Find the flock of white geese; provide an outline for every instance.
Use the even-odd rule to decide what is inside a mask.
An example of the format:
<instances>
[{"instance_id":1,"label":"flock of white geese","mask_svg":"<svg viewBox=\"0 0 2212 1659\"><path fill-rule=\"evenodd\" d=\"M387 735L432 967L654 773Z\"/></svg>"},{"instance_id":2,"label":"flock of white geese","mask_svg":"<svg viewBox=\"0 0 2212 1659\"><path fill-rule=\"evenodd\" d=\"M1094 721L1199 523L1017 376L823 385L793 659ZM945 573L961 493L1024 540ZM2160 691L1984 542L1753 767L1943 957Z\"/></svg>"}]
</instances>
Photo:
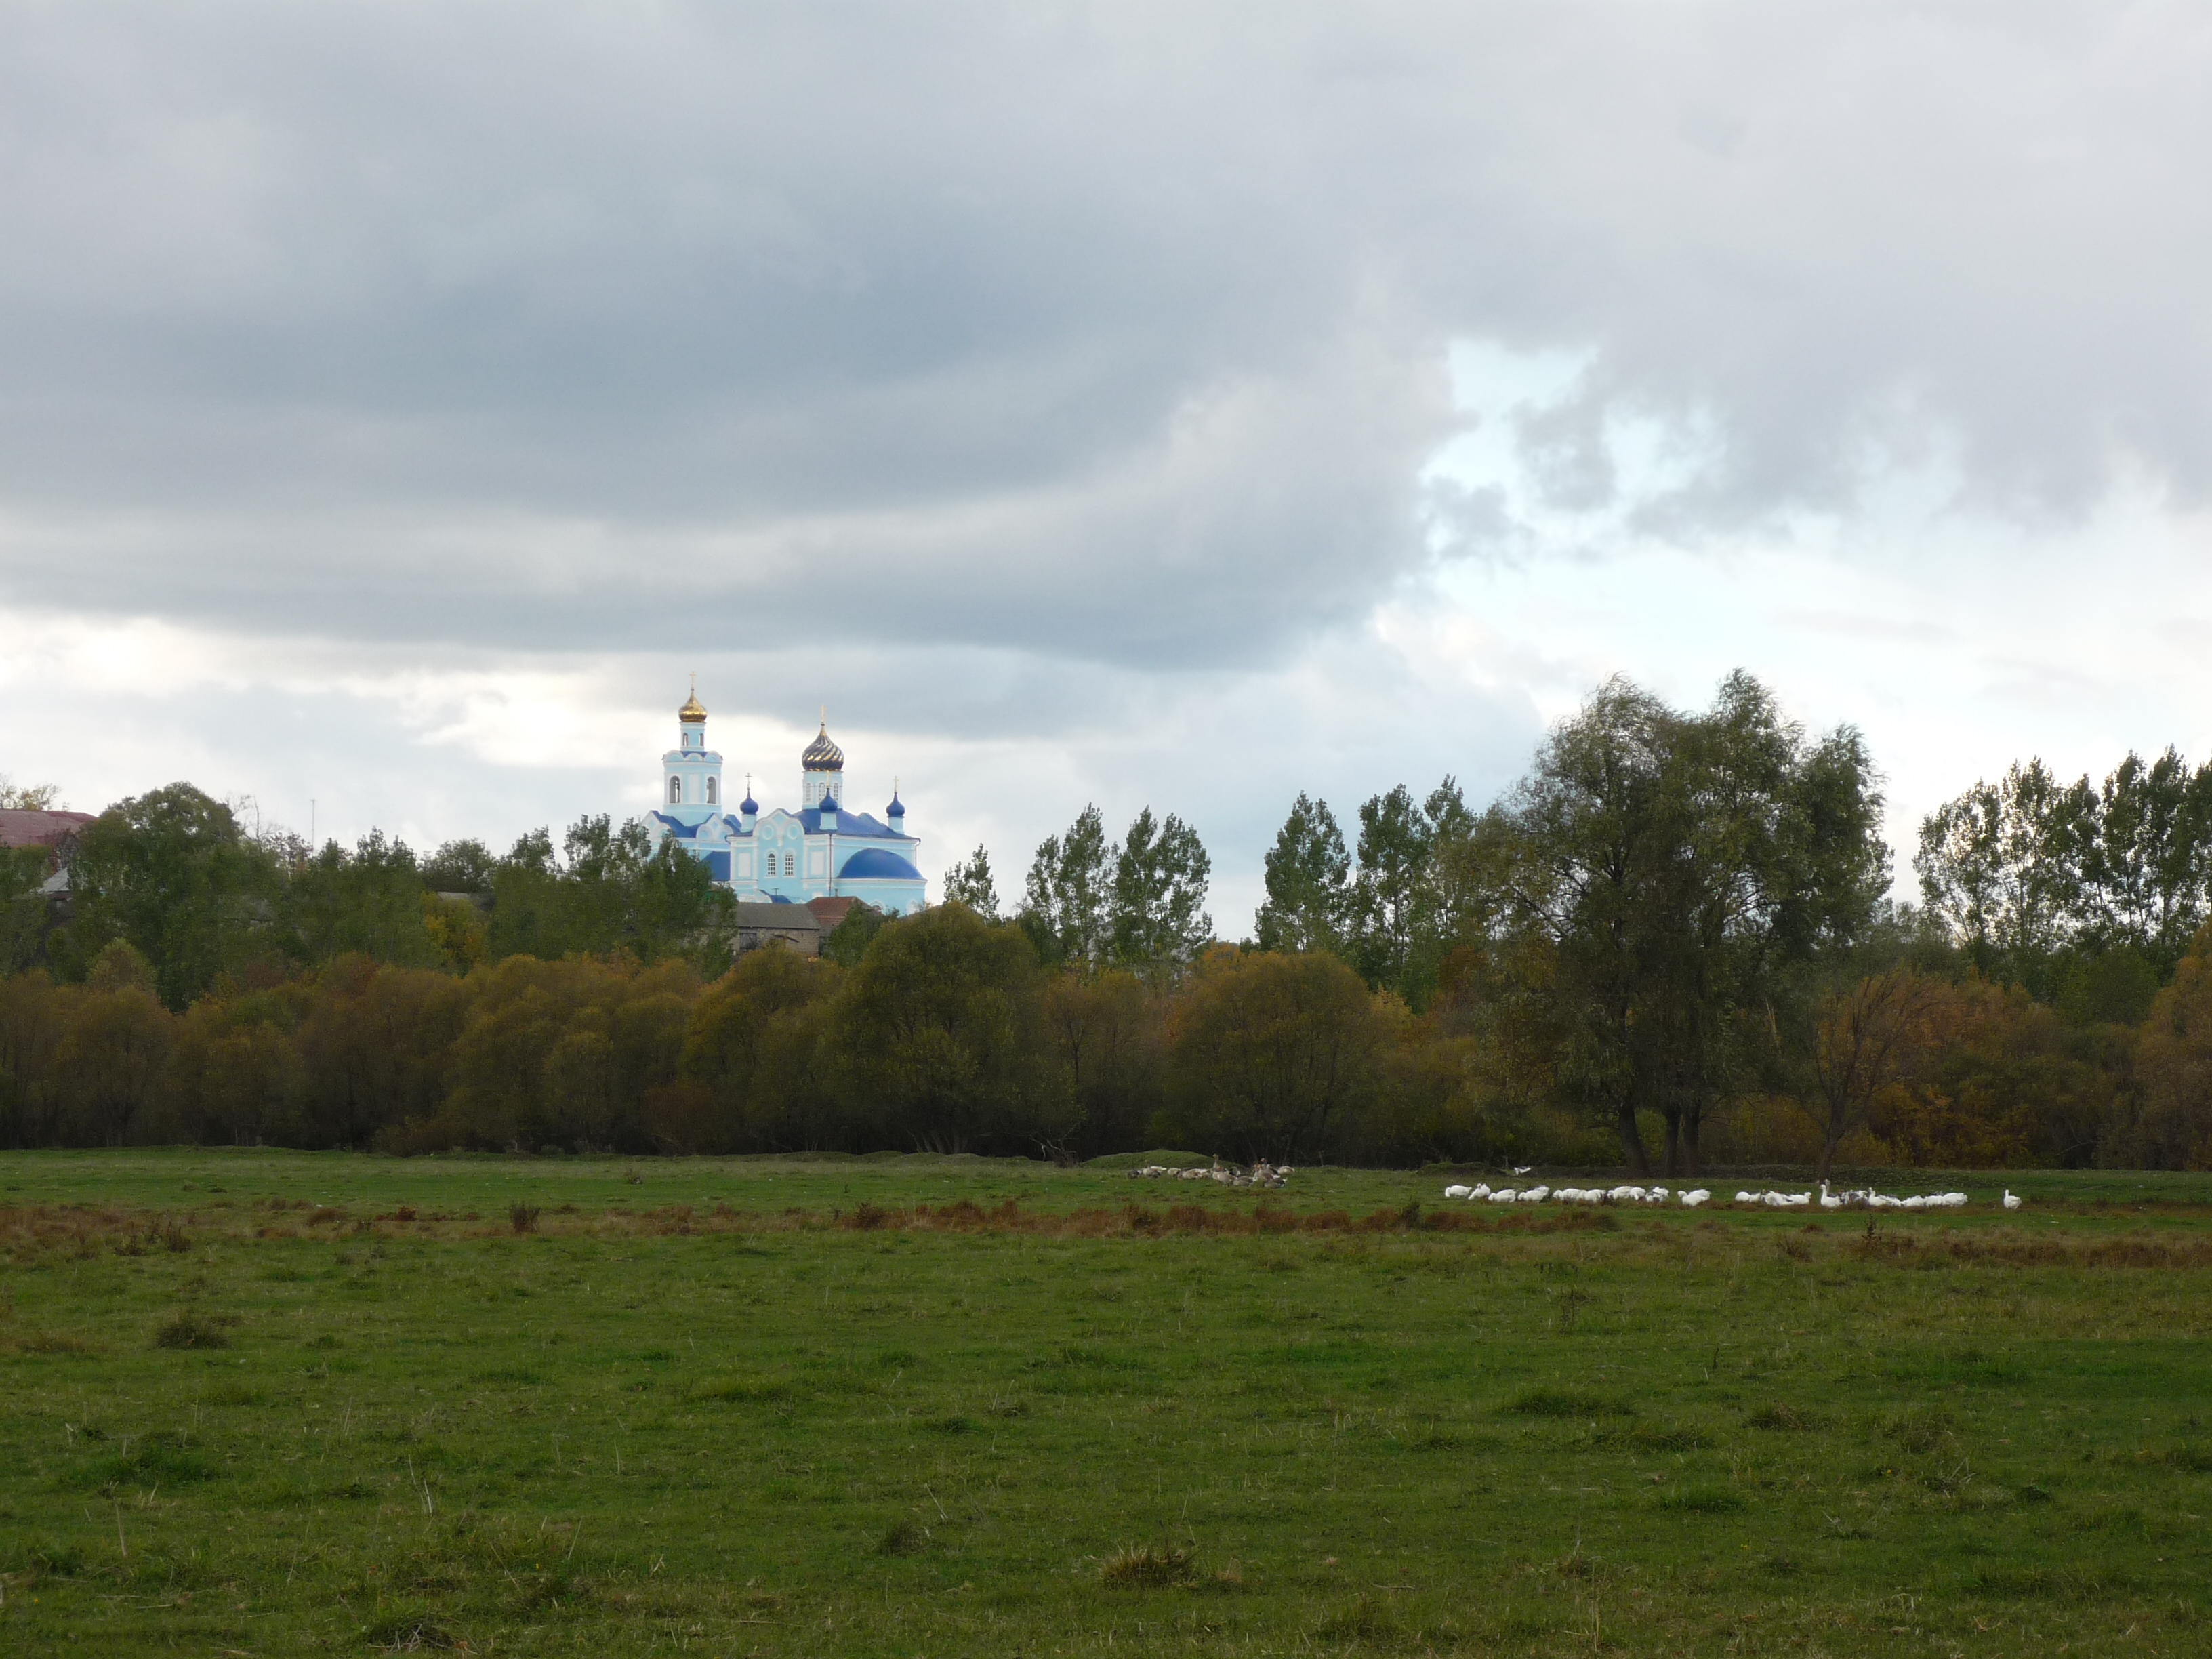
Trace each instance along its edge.
<instances>
[{"instance_id":1,"label":"flock of white geese","mask_svg":"<svg viewBox=\"0 0 2212 1659\"><path fill-rule=\"evenodd\" d=\"M1443 1189L1446 1199L1503 1204L1553 1203L1577 1206L1674 1203L1692 1209L1711 1202L1729 1202L1701 1188L1677 1192L1665 1186L1620 1185L1606 1188L1538 1185L1520 1188L1454 1183ZM1825 1181L1814 1191L1739 1190L1734 1194L1733 1204L1779 1209L1803 1208L1918 1211L1962 1208L1969 1203L1968 1194L1956 1191L1898 1197L1863 1188L1834 1193ZM2023 1200L2006 1189L2000 1201L2007 1211L2020 1209Z\"/></svg>"}]
</instances>

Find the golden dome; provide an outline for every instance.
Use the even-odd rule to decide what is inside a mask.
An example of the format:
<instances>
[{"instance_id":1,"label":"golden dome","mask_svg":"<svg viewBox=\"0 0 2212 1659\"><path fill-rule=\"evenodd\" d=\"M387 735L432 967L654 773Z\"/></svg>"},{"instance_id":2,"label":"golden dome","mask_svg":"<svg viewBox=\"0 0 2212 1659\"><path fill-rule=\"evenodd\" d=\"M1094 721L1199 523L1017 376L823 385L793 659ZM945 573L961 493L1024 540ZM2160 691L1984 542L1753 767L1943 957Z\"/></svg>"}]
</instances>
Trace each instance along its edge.
<instances>
[{"instance_id":1,"label":"golden dome","mask_svg":"<svg viewBox=\"0 0 2212 1659\"><path fill-rule=\"evenodd\" d=\"M704 722L708 712L698 702L695 690L678 711L679 720L684 722Z\"/></svg>"},{"instance_id":2,"label":"golden dome","mask_svg":"<svg viewBox=\"0 0 2212 1659\"><path fill-rule=\"evenodd\" d=\"M807 772L842 772L844 757L842 750L826 735L826 717L817 738L802 752L802 769Z\"/></svg>"}]
</instances>

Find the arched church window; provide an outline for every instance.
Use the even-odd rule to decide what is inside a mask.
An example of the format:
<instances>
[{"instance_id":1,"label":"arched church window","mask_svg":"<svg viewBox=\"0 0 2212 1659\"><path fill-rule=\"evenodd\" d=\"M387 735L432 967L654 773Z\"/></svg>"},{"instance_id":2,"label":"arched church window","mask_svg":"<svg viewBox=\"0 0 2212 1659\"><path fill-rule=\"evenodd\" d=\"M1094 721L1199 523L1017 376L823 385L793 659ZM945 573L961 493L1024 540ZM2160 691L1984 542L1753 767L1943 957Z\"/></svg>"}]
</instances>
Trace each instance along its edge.
<instances>
[{"instance_id":1,"label":"arched church window","mask_svg":"<svg viewBox=\"0 0 2212 1659\"><path fill-rule=\"evenodd\" d=\"M718 781L711 776L706 780L706 803L711 805L718 804Z\"/></svg>"},{"instance_id":2,"label":"arched church window","mask_svg":"<svg viewBox=\"0 0 2212 1659\"><path fill-rule=\"evenodd\" d=\"M680 777L671 777L668 781L668 791L667 797L670 804L680 804L682 798L682 787Z\"/></svg>"}]
</instances>

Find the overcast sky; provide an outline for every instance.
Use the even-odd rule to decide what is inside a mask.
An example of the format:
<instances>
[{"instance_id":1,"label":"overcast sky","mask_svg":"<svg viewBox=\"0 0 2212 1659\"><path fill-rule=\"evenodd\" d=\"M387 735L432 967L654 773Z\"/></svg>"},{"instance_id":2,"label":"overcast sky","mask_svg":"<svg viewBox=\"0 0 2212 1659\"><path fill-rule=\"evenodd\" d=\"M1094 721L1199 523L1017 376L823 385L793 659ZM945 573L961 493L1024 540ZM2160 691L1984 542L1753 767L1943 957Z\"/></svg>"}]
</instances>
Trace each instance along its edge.
<instances>
[{"instance_id":1,"label":"overcast sky","mask_svg":"<svg viewBox=\"0 0 2212 1659\"><path fill-rule=\"evenodd\" d=\"M797 756L826 702L857 806L879 810L897 776L931 875L981 840L1011 896L1036 842L1095 799L1116 827L1146 803L1194 821L1214 854L1220 930L1248 929L1264 848L1301 787L1352 815L1367 794L1454 774L1480 802L1522 771L1547 724L1616 672L1690 705L1741 665L1812 726L1860 726L1887 775L1900 868L1923 811L2020 755L2100 774L2130 748L2212 751L2212 14L2200 5L1984 3L118 3L0 0L0 769L89 809L178 778L348 841L376 824L422 844L647 809L693 670L714 744L767 803L797 804Z\"/></svg>"}]
</instances>

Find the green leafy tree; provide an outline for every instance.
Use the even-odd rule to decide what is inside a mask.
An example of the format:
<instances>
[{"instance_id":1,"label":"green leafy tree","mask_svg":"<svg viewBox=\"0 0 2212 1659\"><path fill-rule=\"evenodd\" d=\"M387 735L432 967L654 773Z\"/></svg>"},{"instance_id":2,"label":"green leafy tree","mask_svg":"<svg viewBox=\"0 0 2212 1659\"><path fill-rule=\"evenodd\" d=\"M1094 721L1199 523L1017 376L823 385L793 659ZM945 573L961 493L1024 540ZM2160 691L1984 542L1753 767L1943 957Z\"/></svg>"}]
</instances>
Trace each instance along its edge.
<instances>
[{"instance_id":1,"label":"green leafy tree","mask_svg":"<svg viewBox=\"0 0 2212 1659\"><path fill-rule=\"evenodd\" d=\"M381 1133L412 1120L427 1121L435 1116L445 1097L447 1062L465 1021L474 994L470 987L447 973L394 968L357 956L338 957L313 975L295 1038L301 1062L312 1146L366 1147Z\"/></svg>"},{"instance_id":2,"label":"green leafy tree","mask_svg":"<svg viewBox=\"0 0 2212 1659\"><path fill-rule=\"evenodd\" d=\"M944 902L962 904L987 921L999 921L999 901L987 848L980 844L966 860L954 862L941 884Z\"/></svg>"},{"instance_id":3,"label":"green leafy tree","mask_svg":"<svg viewBox=\"0 0 2212 1659\"><path fill-rule=\"evenodd\" d=\"M1033 949L1019 927L989 925L963 908L941 906L891 922L878 934L860 967L848 976L832 1009L830 1040L846 1093L854 1109L872 1118L878 1135L926 1152L1029 1152L1040 1136L1063 1137L1073 1121L1064 1096L1055 1087L1042 1012L1043 977Z\"/></svg>"},{"instance_id":4,"label":"green leafy tree","mask_svg":"<svg viewBox=\"0 0 2212 1659\"><path fill-rule=\"evenodd\" d=\"M1091 965L1103 961L1110 943L1115 856L1104 835L1102 815L1095 805L1087 805L1064 836L1050 836L1037 848L1027 880L1021 924L1043 960Z\"/></svg>"},{"instance_id":5,"label":"green leafy tree","mask_svg":"<svg viewBox=\"0 0 2212 1659\"><path fill-rule=\"evenodd\" d=\"M88 995L80 987L56 985L46 971L33 970L0 977L0 1146L29 1147L58 1144L63 1139L64 1091L56 1056L70 1030L75 1008Z\"/></svg>"},{"instance_id":6,"label":"green leafy tree","mask_svg":"<svg viewBox=\"0 0 2212 1659\"><path fill-rule=\"evenodd\" d=\"M2150 763L2130 751L2098 787L2085 776L2075 786L2079 896L2075 937L2093 952L2115 949L2131 951L2153 966L2161 978L2172 972L2206 918L2208 879L2212 879L2212 764L2192 772L2171 746Z\"/></svg>"},{"instance_id":7,"label":"green leafy tree","mask_svg":"<svg viewBox=\"0 0 2212 1659\"><path fill-rule=\"evenodd\" d=\"M64 1103L67 1138L81 1144L122 1146L158 1100L175 1022L143 982L143 972L94 976L54 1058L55 1083ZM109 951L102 951L103 963L113 960Z\"/></svg>"},{"instance_id":8,"label":"green leafy tree","mask_svg":"<svg viewBox=\"0 0 2212 1659\"><path fill-rule=\"evenodd\" d=\"M2212 1170L2212 957L2205 953L2208 939L2184 957L2173 979L2160 991L2136 1045L2134 1057L2137 1084L2131 1109L2099 1151L2099 1161L2131 1167L2183 1170Z\"/></svg>"},{"instance_id":9,"label":"green leafy tree","mask_svg":"<svg viewBox=\"0 0 2212 1659\"><path fill-rule=\"evenodd\" d=\"M48 879L53 863L52 851L42 845L20 848L0 848L0 903L9 902L19 897L32 895Z\"/></svg>"},{"instance_id":10,"label":"green leafy tree","mask_svg":"<svg viewBox=\"0 0 2212 1659\"><path fill-rule=\"evenodd\" d=\"M837 924L821 942L821 956L847 969L859 965L870 943L888 920L885 913L863 902L855 901Z\"/></svg>"},{"instance_id":11,"label":"green leafy tree","mask_svg":"<svg viewBox=\"0 0 2212 1659\"><path fill-rule=\"evenodd\" d=\"M726 966L732 953L732 902L702 862L668 839L655 846L643 823L633 819L617 829L606 815L583 817L568 830L557 859L548 830L536 830L520 838L492 876L491 951L495 957L525 952L547 960L574 953L600 954L623 949L647 962L685 953L709 970Z\"/></svg>"},{"instance_id":12,"label":"green leafy tree","mask_svg":"<svg viewBox=\"0 0 2212 1659\"><path fill-rule=\"evenodd\" d=\"M1440 850L1468 838L1473 822L1456 782L1449 777L1422 802L1402 784L1361 805L1358 875L1352 892L1351 945L1353 962L1370 986L1394 990L1415 1009L1425 1008L1434 992L1447 942L1461 921L1448 897Z\"/></svg>"},{"instance_id":13,"label":"green leafy tree","mask_svg":"<svg viewBox=\"0 0 2212 1659\"><path fill-rule=\"evenodd\" d=\"M1040 1137L1039 1150L1054 1158L1087 1157L1139 1147L1161 1105L1161 1023L1165 1000L1152 994L1139 979L1125 970L1109 969L1093 975L1064 972L1050 975L1043 998L1046 1025L1066 1089L1077 1107L1078 1119L1065 1140Z\"/></svg>"},{"instance_id":14,"label":"green leafy tree","mask_svg":"<svg viewBox=\"0 0 2212 1659\"><path fill-rule=\"evenodd\" d=\"M305 1109L306 1079L295 1036L301 997L299 987L198 1000L174 1022L156 1138L210 1144L311 1146L318 1144L318 1124Z\"/></svg>"},{"instance_id":15,"label":"green leafy tree","mask_svg":"<svg viewBox=\"0 0 2212 1659\"><path fill-rule=\"evenodd\" d=\"M647 1120L658 1135L680 1150L701 1152L860 1150L830 1081L823 1047L830 1000L843 977L835 963L800 954L779 943L746 952L731 970L709 986L690 1012L680 1059L680 1077L704 1097L678 1121Z\"/></svg>"},{"instance_id":16,"label":"green leafy tree","mask_svg":"<svg viewBox=\"0 0 2212 1659\"><path fill-rule=\"evenodd\" d=\"M41 890L53 868L53 854L44 846L0 848L0 973L31 968L42 953L51 917L50 903Z\"/></svg>"},{"instance_id":17,"label":"green leafy tree","mask_svg":"<svg viewBox=\"0 0 2212 1659\"><path fill-rule=\"evenodd\" d=\"M321 963L349 952L404 967L436 967L445 957L426 924L421 872L410 848L373 829L350 854L332 842L292 873L283 887L279 912L290 950L303 962Z\"/></svg>"},{"instance_id":18,"label":"green leafy tree","mask_svg":"<svg viewBox=\"0 0 2212 1659\"><path fill-rule=\"evenodd\" d=\"M1877 836L1881 799L1862 738L1848 727L1816 740L1782 718L1765 689L1741 672L1727 678L1711 712L1684 716L1622 680L1609 684L1549 737L1531 774L1482 823L1474 867L1491 931L1533 930L1548 947L1541 989L1562 1044L1560 1081L1613 1117L1632 1168L1649 1168L1636 1115L1651 1109L1666 1123L1668 1167L1698 1168L1699 1129L1706 1112L1748 1069L1753 1032L1768 1026L1784 969L1822 950L1846 950L1871 924L1887 874L1887 850Z\"/></svg>"},{"instance_id":19,"label":"green leafy tree","mask_svg":"<svg viewBox=\"0 0 2212 1659\"><path fill-rule=\"evenodd\" d=\"M75 919L49 949L64 974L81 976L101 948L117 937L126 939L151 962L160 997L171 1008L181 1008L222 975L274 950L269 927L281 875L272 858L244 838L229 808L181 782L119 803L81 831L70 869Z\"/></svg>"},{"instance_id":20,"label":"green leafy tree","mask_svg":"<svg viewBox=\"0 0 2212 1659\"><path fill-rule=\"evenodd\" d=\"M1256 915L1256 944L1266 951L1344 951L1354 914L1351 860L1340 828L1326 801L1314 801L1300 793L1264 862L1266 897Z\"/></svg>"},{"instance_id":21,"label":"green leafy tree","mask_svg":"<svg viewBox=\"0 0 2212 1659\"><path fill-rule=\"evenodd\" d=\"M2039 759L2013 766L1996 785L1980 781L1923 821L1916 863L1925 907L1958 936L1976 967L1986 973L2042 980L2041 971L2075 933L2084 906L2084 851L2094 836L2093 793L2063 787Z\"/></svg>"},{"instance_id":22,"label":"green leafy tree","mask_svg":"<svg viewBox=\"0 0 2212 1659\"><path fill-rule=\"evenodd\" d=\"M499 860L482 842L472 838L445 842L421 866L422 884L433 892L485 894L491 893Z\"/></svg>"},{"instance_id":23,"label":"green leafy tree","mask_svg":"<svg viewBox=\"0 0 2212 1659\"><path fill-rule=\"evenodd\" d=\"M1139 968L1168 967L1190 963L1212 939L1212 917L1204 910L1211 860L1195 830L1172 814L1157 823L1149 806L1133 822L1113 862L1109 927L1111 957L1122 965Z\"/></svg>"},{"instance_id":24,"label":"green leafy tree","mask_svg":"<svg viewBox=\"0 0 2212 1659\"><path fill-rule=\"evenodd\" d=\"M53 785L17 785L6 774L0 774L0 810L13 810L41 811L52 810L58 798L58 788Z\"/></svg>"},{"instance_id":25,"label":"green leafy tree","mask_svg":"<svg viewBox=\"0 0 2212 1659\"><path fill-rule=\"evenodd\" d=\"M1291 1164L1318 1156L1345 1116L1358 1109L1374 1084L1376 1055L1389 1033L1389 1016L1349 966L1326 952L1289 955L1222 948L1204 957L1170 1011L1166 1047L1167 1088L1179 1126L1200 1144L1251 1159L1264 1158Z\"/></svg>"}]
</instances>

